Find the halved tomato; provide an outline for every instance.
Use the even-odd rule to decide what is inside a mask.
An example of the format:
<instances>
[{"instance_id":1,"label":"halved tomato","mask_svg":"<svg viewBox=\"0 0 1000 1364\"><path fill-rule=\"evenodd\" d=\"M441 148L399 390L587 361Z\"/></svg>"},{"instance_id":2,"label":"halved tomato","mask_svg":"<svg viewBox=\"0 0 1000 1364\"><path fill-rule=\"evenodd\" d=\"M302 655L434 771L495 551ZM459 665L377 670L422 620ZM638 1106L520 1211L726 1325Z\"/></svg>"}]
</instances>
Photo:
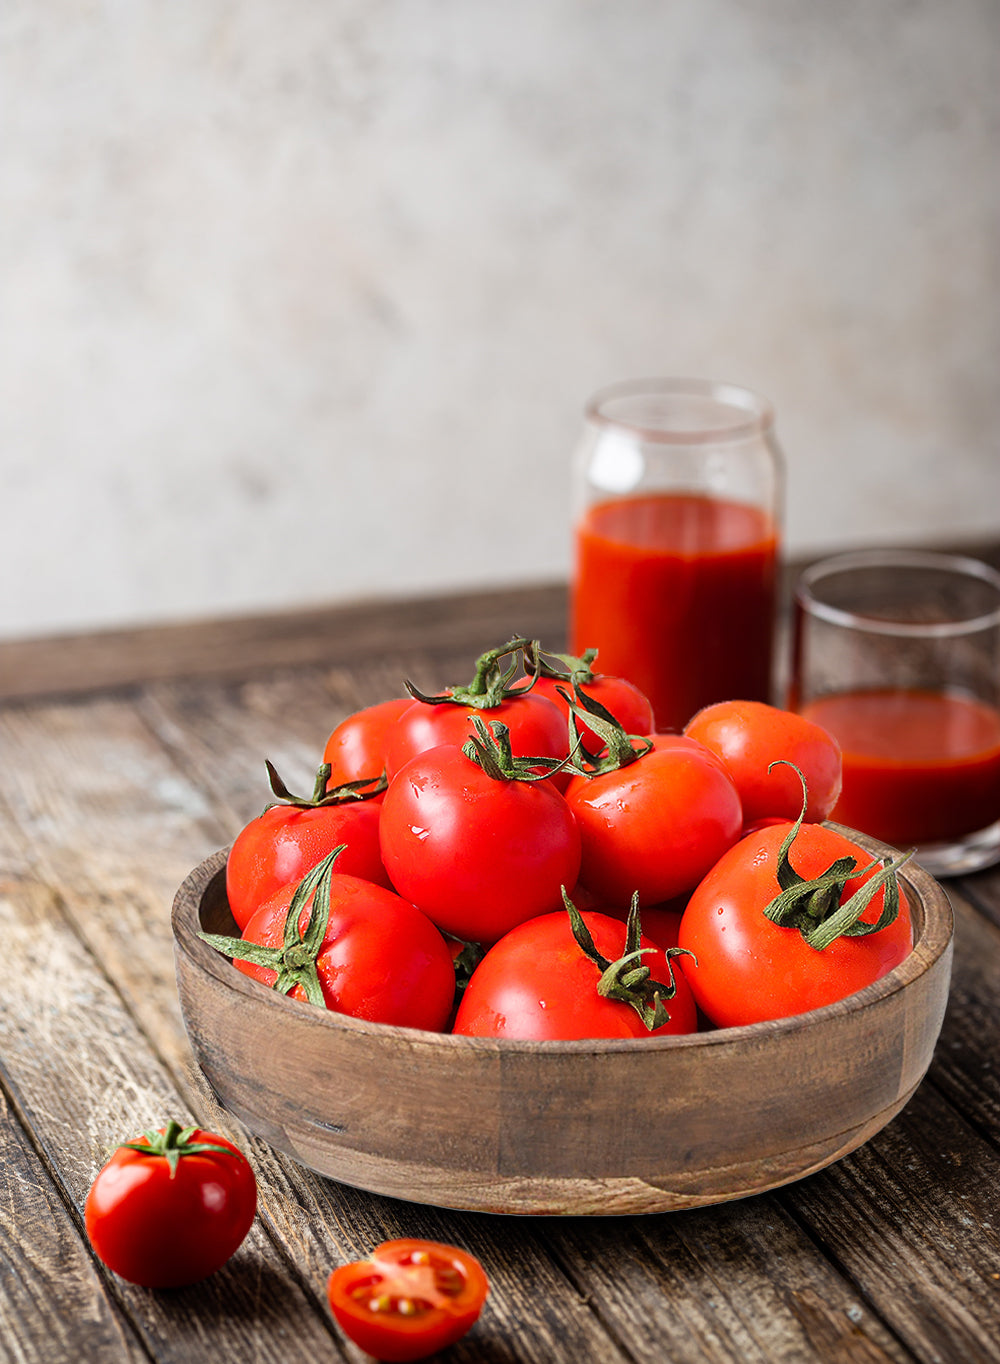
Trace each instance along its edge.
<instances>
[{"instance_id":1,"label":"halved tomato","mask_svg":"<svg viewBox=\"0 0 1000 1364\"><path fill-rule=\"evenodd\" d=\"M424 1358L456 1342L465 1335L479 1316L488 1292L488 1281L480 1262L464 1250L437 1242L415 1239L399 1239L380 1244L366 1260L348 1263L334 1270L328 1282L328 1298L333 1316L349 1338L364 1351L383 1361L410 1361Z\"/></svg>"}]
</instances>

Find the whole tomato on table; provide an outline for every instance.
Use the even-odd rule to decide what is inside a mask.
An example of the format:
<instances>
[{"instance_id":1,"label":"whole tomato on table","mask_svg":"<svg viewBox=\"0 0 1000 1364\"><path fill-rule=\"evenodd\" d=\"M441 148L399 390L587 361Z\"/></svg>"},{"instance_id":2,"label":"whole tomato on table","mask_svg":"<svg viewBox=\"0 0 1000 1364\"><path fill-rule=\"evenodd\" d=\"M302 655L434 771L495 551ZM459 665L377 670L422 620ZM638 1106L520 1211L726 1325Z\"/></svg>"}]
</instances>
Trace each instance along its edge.
<instances>
[{"instance_id":1,"label":"whole tomato on table","mask_svg":"<svg viewBox=\"0 0 1000 1364\"><path fill-rule=\"evenodd\" d=\"M402 1239L381 1243L367 1259L339 1266L329 1277L327 1291L331 1312L342 1329L358 1347L379 1360L404 1362L422 1359L455 1343L469 1331L480 1315L489 1291L488 1280L479 1260L462 1249L437 1242L417 1239Z\"/></svg>"},{"instance_id":2,"label":"whole tomato on table","mask_svg":"<svg viewBox=\"0 0 1000 1364\"><path fill-rule=\"evenodd\" d=\"M238 1148L221 1136L172 1121L165 1128L149 1131L117 1148L94 1180L84 1205L87 1235L97 1256L114 1272L130 1282L151 1288L172 1288L194 1283L217 1271L241 1245L253 1223L257 1200L257 1187L252 1168Z\"/></svg>"},{"instance_id":3,"label":"whole tomato on table","mask_svg":"<svg viewBox=\"0 0 1000 1364\"><path fill-rule=\"evenodd\" d=\"M314 790L310 797L292 795L271 764L266 764L275 801L241 830L231 846L226 865L227 896L233 917L241 931L259 907L281 888L297 881L336 847L343 845L337 871L353 874L390 888L391 882L381 860L378 834L379 812L377 801L369 797L384 789L384 780L364 781L329 789L329 769L325 763L317 771Z\"/></svg>"},{"instance_id":4,"label":"whole tomato on table","mask_svg":"<svg viewBox=\"0 0 1000 1364\"><path fill-rule=\"evenodd\" d=\"M581 845L578 824L558 788L535 773L532 758L518 758L512 753L510 733L502 722L475 717L464 745L443 744L415 756L392 777L383 802L380 823L381 856L398 892L419 907L440 929L464 941L492 943L519 922L560 906L562 887L575 885L580 867Z\"/></svg>"},{"instance_id":5,"label":"whole tomato on table","mask_svg":"<svg viewBox=\"0 0 1000 1364\"><path fill-rule=\"evenodd\" d=\"M880 979L908 956L914 941L908 900L896 877L909 853L884 864L834 829L803 821L802 814L796 822L765 826L747 835L720 859L691 895L682 917L677 943L691 954L680 961L700 1009L718 1027L736 1026L796 1015L834 1002Z\"/></svg>"},{"instance_id":6,"label":"whole tomato on table","mask_svg":"<svg viewBox=\"0 0 1000 1364\"><path fill-rule=\"evenodd\" d=\"M504 724L508 730L514 755L538 757L540 772L565 760L569 749L568 722L557 704L531 690L531 679L523 676L520 670L524 650L532 641L516 638L500 648L489 650L477 660L475 676L469 686L453 686L436 695L424 695L408 684L414 699L387 733L384 756L387 775L390 779L414 756L445 743L460 746L467 740L475 716Z\"/></svg>"}]
</instances>

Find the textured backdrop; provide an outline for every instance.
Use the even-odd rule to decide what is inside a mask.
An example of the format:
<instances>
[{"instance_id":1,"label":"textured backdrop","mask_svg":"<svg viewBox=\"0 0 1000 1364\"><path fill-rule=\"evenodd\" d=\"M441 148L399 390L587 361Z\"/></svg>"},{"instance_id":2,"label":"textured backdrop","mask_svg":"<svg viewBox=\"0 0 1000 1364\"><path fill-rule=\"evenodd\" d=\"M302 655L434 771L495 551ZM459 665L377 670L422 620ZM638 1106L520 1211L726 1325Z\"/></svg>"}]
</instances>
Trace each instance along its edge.
<instances>
[{"instance_id":1,"label":"textured backdrop","mask_svg":"<svg viewBox=\"0 0 1000 1364\"><path fill-rule=\"evenodd\" d=\"M994 533L1000 523L1000 137L1000 7L992 0L676 0L178 0L169 6L146 0L7 0L0 15L0 636L194 617L403 592L562 577L569 563L567 477L583 399L601 384L648 373L698 374L750 384L774 400L788 464L787 540L794 551Z\"/></svg>"}]
</instances>

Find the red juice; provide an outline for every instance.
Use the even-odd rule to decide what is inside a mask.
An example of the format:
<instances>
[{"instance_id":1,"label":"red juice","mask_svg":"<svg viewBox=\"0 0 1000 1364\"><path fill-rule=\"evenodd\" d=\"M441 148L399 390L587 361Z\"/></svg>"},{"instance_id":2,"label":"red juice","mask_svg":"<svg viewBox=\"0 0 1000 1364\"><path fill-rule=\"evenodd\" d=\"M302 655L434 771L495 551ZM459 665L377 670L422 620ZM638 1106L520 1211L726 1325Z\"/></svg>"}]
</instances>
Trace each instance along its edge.
<instances>
[{"instance_id":1,"label":"red juice","mask_svg":"<svg viewBox=\"0 0 1000 1364\"><path fill-rule=\"evenodd\" d=\"M825 728L839 740L843 751L843 789L830 818L897 847L953 842L1000 820L1000 711L964 694L921 690L873 690L826 695L801 707L801 713Z\"/></svg>"},{"instance_id":2,"label":"red juice","mask_svg":"<svg viewBox=\"0 0 1000 1364\"><path fill-rule=\"evenodd\" d=\"M693 494L647 494L597 503L589 508L576 528L576 563L570 615L571 648L575 654L596 647L599 671L627 678L644 691L652 703L657 730L679 730L702 705L729 699L771 700L772 656L776 609L777 533L769 513L749 504Z\"/></svg>"}]
</instances>

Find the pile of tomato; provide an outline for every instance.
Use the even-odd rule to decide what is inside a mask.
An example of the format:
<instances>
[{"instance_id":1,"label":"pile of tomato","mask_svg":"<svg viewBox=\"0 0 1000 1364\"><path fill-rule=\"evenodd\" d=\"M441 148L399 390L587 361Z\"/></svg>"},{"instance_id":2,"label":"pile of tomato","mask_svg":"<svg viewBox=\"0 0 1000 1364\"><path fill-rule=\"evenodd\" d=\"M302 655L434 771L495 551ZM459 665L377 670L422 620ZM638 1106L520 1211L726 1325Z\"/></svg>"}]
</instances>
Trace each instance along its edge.
<instances>
[{"instance_id":1,"label":"pile of tomato","mask_svg":"<svg viewBox=\"0 0 1000 1364\"><path fill-rule=\"evenodd\" d=\"M332 730L310 795L295 796L268 762L272 801L236 837L227 859L228 900L240 936L202 935L240 970L314 1005L377 1022L465 1034L545 1039L650 1036L749 1023L807 1011L853 992L890 971L913 947L909 906L896 874L906 858L871 859L859 845L823 823L840 793L841 757L834 738L797 714L741 699L706 707L679 733L658 733L648 700L631 682L595 672L593 651L580 658L544 653L537 641L516 638L478 658L472 682L429 697L416 692L362 708ZM222 1136L172 1122L120 1145L94 1180L85 1208L86 1228L97 1257L124 1279L158 1289L194 1282L221 1267L245 1241L256 1211L256 1180L244 1155ZM483 1267L468 1251L435 1242L397 1239L330 1273L326 1291L332 1316L358 1347L386 1361L419 1359L462 1338L481 1313L489 1288Z\"/></svg>"},{"instance_id":2,"label":"pile of tomato","mask_svg":"<svg viewBox=\"0 0 1000 1364\"><path fill-rule=\"evenodd\" d=\"M909 906L895 874L902 863L877 860L823 822L838 798L841 756L833 736L801 716L757 702L736 700L705 707L678 733L658 733L648 700L630 681L596 672L593 650L579 658L544 652L537 640L513 639L477 659L472 681L426 696L407 683L405 695L362 708L339 723L327 739L313 793L295 797L268 763L273 802L239 832L226 862L228 899L240 937L204 936L243 971L282 992L369 1021L466 1034L542 1039L644 1036L750 1023L807 1011L852 993L895 967L913 947Z\"/></svg>"}]
</instances>

